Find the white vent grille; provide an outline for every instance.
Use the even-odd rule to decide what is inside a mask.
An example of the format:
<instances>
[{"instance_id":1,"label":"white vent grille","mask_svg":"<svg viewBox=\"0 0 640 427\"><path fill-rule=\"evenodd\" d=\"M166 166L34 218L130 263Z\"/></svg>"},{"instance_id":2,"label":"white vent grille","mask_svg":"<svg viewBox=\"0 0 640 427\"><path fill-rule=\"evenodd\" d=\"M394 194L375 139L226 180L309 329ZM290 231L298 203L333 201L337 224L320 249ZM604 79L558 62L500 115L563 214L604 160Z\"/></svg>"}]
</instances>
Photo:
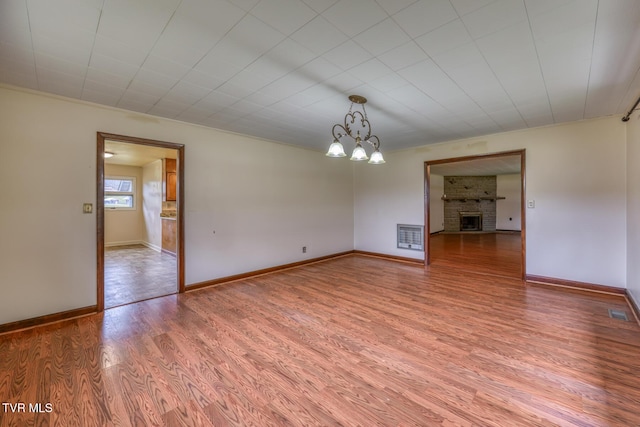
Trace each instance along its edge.
<instances>
[{"instance_id":1,"label":"white vent grille","mask_svg":"<svg viewBox=\"0 0 640 427\"><path fill-rule=\"evenodd\" d=\"M424 245L423 241L424 233L424 227L419 225L413 225L397 224L397 248L416 250L424 250Z\"/></svg>"}]
</instances>

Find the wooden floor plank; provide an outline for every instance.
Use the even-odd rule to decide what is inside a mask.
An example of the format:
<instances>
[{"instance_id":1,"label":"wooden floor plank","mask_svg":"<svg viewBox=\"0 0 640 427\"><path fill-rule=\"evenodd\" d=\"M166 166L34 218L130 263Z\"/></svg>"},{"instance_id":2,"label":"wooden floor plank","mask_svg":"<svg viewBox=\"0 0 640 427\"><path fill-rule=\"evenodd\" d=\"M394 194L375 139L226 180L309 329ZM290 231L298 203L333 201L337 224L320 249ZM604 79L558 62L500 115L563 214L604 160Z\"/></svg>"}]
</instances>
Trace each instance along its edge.
<instances>
[{"instance_id":1,"label":"wooden floor plank","mask_svg":"<svg viewBox=\"0 0 640 427\"><path fill-rule=\"evenodd\" d=\"M35 329L0 335L0 398L1 402L52 403L52 413L14 413L0 410L0 426L27 425L84 426L88 425L263 426L299 425L488 426L640 426L640 326L609 318L607 308L627 308L623 297L540 286L526 286L520 279L454 269L447 265L424 267L361 256L351 256L189 293L165 297L111 309L101 315L89 316Z\"/></svg>"}]
</instances>

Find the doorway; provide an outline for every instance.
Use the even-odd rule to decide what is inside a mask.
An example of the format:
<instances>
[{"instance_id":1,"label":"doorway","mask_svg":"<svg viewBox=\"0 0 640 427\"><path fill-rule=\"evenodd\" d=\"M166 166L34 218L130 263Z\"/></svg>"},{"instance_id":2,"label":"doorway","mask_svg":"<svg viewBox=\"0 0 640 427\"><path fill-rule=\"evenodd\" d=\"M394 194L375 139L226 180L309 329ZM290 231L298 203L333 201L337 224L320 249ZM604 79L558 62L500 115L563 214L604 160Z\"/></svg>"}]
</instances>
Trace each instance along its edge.
<instances>
[{"instance_id":1,"label":"doorway","mask_svg":"<svg viewBox=\"0 0 640 427\"><path fill-rule=\"evenodd\" d=\"M98 132L97 137L97 190L96 209L97 231L97 305L99 311L121 305L184 291L184 225L183 216L184 194L184 145L173 143Z\"/></svg>"},{"instance_id":2,"label":"doorway","mask_svg":"<svg viewBox=\"0 0 640 427\"><path fill-rule=\"evenodd\" d=\"M429 161L425 162L425 265L431 265L434 260L434 254L439 255L435 261L440 265L471 270L489 274L507 275L524 279L526 271L525 170L525 149L484 155L469 156ZM504 203L505 197L491 192L489 188L485 188L477 194L463 194L466 190L472 188L467 177L480 177L484 182L491 176L513 176L519 174L519 200L515 201L513 197L507 198L520 211L515 219L519 224L520 231L502 230L496 227L495 211L498 203ZM461 193L457 190L448 195L444 189L444 178L445 174L451 185L462 184ZM461 228L461 224L467 224L463 219L473 215L478 222L473 230ZM441 221L442 228L432 225ZM492 208L487 211L483 212L486 207ZM440 178L441 183L437 182L436 177Z\"/></svg>"}]
</instances>

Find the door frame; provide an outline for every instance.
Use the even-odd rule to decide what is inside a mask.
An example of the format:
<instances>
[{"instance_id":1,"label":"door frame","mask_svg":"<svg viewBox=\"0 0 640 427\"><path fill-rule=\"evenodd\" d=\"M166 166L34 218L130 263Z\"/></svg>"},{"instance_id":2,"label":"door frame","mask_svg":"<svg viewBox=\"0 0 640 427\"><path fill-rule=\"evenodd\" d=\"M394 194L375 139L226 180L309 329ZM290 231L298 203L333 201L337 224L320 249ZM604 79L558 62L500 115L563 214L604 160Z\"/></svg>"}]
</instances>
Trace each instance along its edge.
<instances>
[{"instance_id":1,"label":"door frame","mask_svg":"<svg viewBox=\"0 0 640 427\"><path fill-rule=\"evenodd\" d=\"M177 234L176 249L178 293L185 293L184 234L184 165L184 144L175 143L113 134L101 132L97 132L96 203L97 281L97 312L104 312L104 241L105 237L104 224L104 182L105 178L104 169L104 152L106 140L140 145L158 147L177 150L176 166L177 170L176 206L177 210Z\"/></svg>"},{"instance_id":2,"label":"door frame","mask_svg":"<svg viewBox=\"0 0 640 427\"><path fill-rule=\"evenodd\" d=\"M521 278L525 281L526 273L526 198L525 192L526 182L526 149L517 150L453 158L424 161L425 173L424 219L425 223L424 229L425 252L424 263L426 267L431 264L430 243L431 234L430 231L430 186L431 166L440 164L453 163L482 159L512 156L520 156L521 206Z\"/></svg>"}]
</instances>

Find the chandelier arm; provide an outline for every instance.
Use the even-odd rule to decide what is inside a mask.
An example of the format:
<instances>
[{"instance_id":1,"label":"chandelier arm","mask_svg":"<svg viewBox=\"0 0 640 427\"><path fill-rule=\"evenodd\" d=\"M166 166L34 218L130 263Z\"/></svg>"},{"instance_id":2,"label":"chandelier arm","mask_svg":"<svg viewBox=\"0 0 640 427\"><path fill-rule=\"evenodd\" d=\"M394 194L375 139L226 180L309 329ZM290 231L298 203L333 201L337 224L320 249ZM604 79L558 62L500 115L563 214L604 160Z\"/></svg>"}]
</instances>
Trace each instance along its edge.
<instances>
[{"instance_id":1,"label":"chandelier arm","mask_svg":"<svg viewBox=\"0 0 640 427\"><path fill-rule=\"evenodd\" d=\"M370 139L371 137L375 137L378 141L378 147L379 145L379 141L377 136L371 134L371 125L368 119L366 109L364 103L362 104L363 118L363 126L366 120L368 131L367 135L365 139ZM379 148L376 146L374 146L374 148Z\"/></svg>"},{"instance_id":2,"label":"chandelier arm","mask_svg":"<svg viewBox=\"0 0 640 427\"><path fill-rule=\"evenodd\" d=\"M371 135L371 125L367 118L366 114L364 114L360 111L354 111L346 114L344 121L344 127L347 133L353 140L357 139L352 134L351 125L355 123L357 119L359 121L362 128L367 130L367 132L363 139L368 139Z\"/></svg>"},{"instance_id":3,"label":"chandelier arm","mask_svg":"<svg viewBox=\"0 0 640 427\"><path fill-rule=\"evenodd\" d=\"M364 128L366 126L364 126L366 122L367 134L365 137L366 141L367 140L372 136L371 133L371 125L367 118L366 120L366 115L363 121L362 122Z\"/></svg>"},{"instance_id":4,"label":"chandelier arm","mask_svg":"<svg viewBox=\"0 0 640 427\"><path fill-rule=\"evenodd\" d=\"M373 146L374 150L379 150L380 144L380 142L379 138L375 135L370 135L365 141L369 143L369 144ZM375 139L375 142L371 140Z\"/></svg>"},{"instance_id":5,"label":"chandelier arm","mask_svg":"<svg viewBox=\"0 0 640 427\"><path fill-rule=\"evenodd\" d=\"M350 125L355 123L355 114L359 111L353 112L352 113L351 108L348 113L345 115L344 120L344 129L346 130L346 134L350 137L355 140L355 138L352 134L351 126ZM349 118L351 118L350 122Z\"/></svg>"},{"instance_id":6,"label":"chandelier arm","mask_svg":"<svg viewBox=\"0 0 640 427\"><path fill-rule=\"evenodd\" d=\"M349 133L345 127L339 124L335 124L332 129L332 134L334 138L334 140L339 141L342 137L346 135L350 136ZM339 131L336 134L336 128L343 131L345 133L344 134Z\"/></svg>"}]
</instances>

